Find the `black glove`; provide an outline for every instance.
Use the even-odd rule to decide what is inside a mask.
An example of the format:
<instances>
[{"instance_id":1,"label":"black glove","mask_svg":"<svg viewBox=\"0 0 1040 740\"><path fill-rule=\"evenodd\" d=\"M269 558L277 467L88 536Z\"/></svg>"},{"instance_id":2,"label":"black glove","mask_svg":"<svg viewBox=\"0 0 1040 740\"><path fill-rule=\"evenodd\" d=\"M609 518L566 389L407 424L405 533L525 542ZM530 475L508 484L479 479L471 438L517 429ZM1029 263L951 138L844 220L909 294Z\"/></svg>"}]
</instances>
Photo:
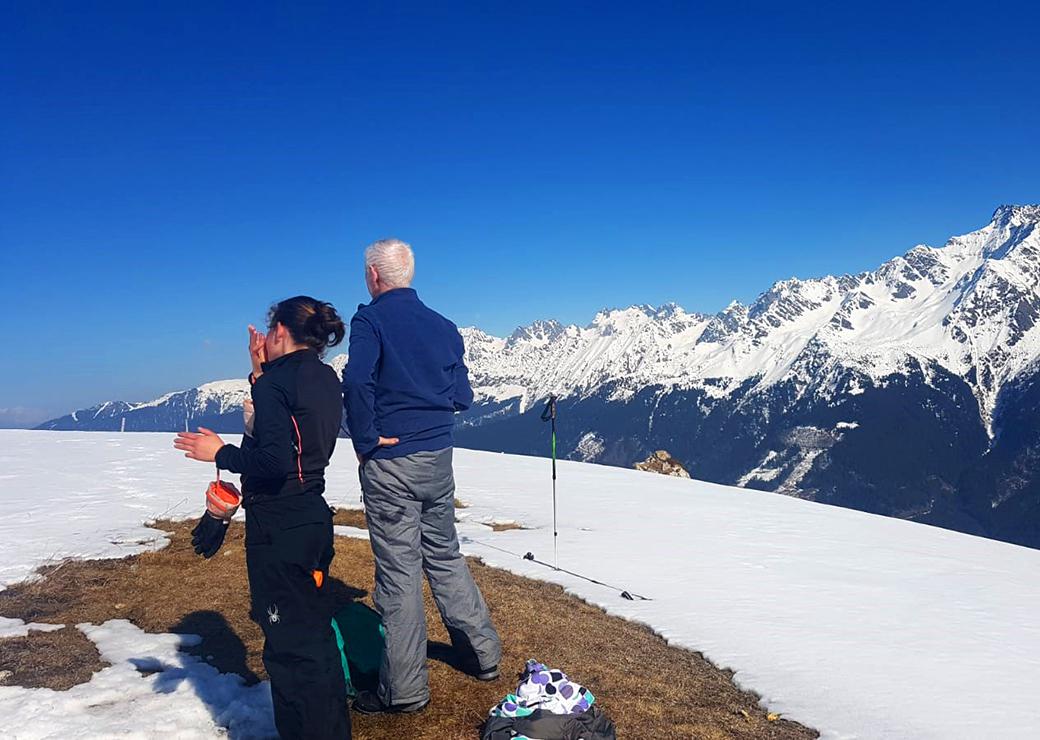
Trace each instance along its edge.
<instances>
[{"instance_id":1,"label":"black glove","mask_svg":"<svg viewBox=\"0 0 1040 740\"><path fill-rule=\"evenodd\" d=\"M206 511L192 531L192 544L196 553L208 559L215 555L222 546L228 526L228 521L213 516Z\"/></svg>"}]
</instances>

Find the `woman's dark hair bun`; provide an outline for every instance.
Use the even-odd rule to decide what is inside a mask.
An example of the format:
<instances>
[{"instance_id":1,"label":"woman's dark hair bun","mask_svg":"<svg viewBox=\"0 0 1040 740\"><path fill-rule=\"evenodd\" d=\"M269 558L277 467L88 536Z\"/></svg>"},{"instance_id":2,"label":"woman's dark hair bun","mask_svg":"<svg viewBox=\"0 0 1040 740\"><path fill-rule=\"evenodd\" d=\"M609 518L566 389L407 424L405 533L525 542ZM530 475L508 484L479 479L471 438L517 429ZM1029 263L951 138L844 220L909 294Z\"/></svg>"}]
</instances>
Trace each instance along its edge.
<instances>
[{"instance_id":1,"label":"woman's dark hair bun","mask_svg":"<svg viewBox=\"0 0 1040 740\"><path fill-rule=\"evenodd\" d=\"M271 307L268 319L269 329L280 323L286 327L295 342L306 345L322 355L328 347L337 346L345 337L345 327L341 317L331 303L319 301L308 296L297 296L280 302Z\"/></svg>"}]
</instances>

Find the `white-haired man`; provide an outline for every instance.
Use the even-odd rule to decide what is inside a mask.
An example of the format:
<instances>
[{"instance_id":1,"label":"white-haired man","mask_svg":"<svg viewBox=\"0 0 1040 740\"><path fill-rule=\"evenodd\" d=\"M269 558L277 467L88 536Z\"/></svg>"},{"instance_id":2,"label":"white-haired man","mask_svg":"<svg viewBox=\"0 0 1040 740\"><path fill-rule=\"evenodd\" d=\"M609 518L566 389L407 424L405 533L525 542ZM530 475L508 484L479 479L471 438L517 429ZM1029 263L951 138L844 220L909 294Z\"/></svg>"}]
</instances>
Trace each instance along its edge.
<instances>
[{"instance_id":1,"label":"white-haired man","mask_svg":"<svg viewBox=\"0 0 1040 740\"><path fill-rule=\"evenodd\" d=\"M429 703L426 632L421 579L424 571L440 613L462 663L481 681L499 677L500 641L484 601L459 550L454 520L454 483L452 465L454 413L470 406L473 396L463 358L465 345L455 325L422 303L411 286L415 260L410 246L400 240L388 239L373 243L365 250L365 279L372 301L359 307L351 322L348 365L344 368L343 383L347 424L360 465L360 476L376 569L374 600L385 627L385 649L377 692L361 692L354 703L357 711L370 714L420 711Z\"/></svg>"}]
</instances>

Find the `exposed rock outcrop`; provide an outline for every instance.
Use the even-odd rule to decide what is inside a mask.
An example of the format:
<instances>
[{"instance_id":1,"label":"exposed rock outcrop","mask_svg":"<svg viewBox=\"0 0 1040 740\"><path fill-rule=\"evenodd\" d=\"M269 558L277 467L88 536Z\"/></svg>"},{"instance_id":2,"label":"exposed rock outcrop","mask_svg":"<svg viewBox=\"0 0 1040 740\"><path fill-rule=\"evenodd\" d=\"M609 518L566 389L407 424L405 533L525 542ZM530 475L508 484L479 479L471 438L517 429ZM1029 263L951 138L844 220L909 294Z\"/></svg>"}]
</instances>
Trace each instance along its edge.
<instances>
[{"instance_id":1,"label":"exposed rock outcrop","mask_svg":"<svg viewBox=\"0 0 1040 740\"><path fill-rule=\"evenodd\" d=\"M680 462L674 458L666 450L658 450L644 461L635 464L634 468L638 470L689 479L690 475Z\"/></svg>"}]
</instances>

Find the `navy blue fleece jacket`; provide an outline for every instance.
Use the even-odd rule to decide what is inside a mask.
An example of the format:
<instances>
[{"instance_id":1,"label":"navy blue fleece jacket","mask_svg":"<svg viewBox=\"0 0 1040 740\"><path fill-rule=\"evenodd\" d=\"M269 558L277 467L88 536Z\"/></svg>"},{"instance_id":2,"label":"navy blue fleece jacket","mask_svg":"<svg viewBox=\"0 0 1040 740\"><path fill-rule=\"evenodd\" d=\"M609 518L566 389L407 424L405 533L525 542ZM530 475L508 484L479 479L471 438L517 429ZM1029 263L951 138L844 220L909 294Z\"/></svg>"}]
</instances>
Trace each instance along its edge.
<instances>
[{"instance_id":1,"label":"navy blue fleece jacket","mask_svg":"<svg viewBox=\"0 0 1040 740\"><path fill-rule=\"evenodd\" d=\"M366 459L394 458L420 451L434 451L453 446L454 412L467 409L474 399L463 359L465 343L454 324L422 303L413 289L403 288L384 293L367 305L361 305L351 321L348 362L343 373L343 399L348 429L356 452ZM397 445L379 447L379 436L400 439Z\"/></svg>"}]
</instances>

